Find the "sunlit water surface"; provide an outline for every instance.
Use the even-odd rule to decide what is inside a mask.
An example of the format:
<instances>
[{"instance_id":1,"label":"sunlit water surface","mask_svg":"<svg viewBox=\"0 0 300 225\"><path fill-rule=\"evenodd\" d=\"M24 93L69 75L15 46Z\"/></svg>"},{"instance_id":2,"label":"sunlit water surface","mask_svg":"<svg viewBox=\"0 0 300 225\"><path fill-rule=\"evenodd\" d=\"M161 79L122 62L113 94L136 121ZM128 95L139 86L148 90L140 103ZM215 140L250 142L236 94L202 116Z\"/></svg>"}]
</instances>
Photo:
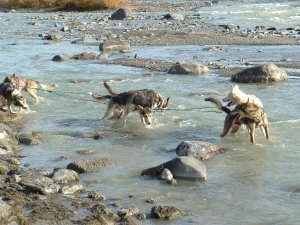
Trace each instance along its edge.
<instances>
[{"instance_id":1,"label":"sunlit water surface","mask_svg":"<svg viewBox=\"0 0 300 225\"><path fill-rule=\"evenodd\" d=\"M200 8L199 12L207 21L212 22L218 24L233 24L240 25L243 29L248 28L252 29L256 26L276 27L282 29L284 28L297 27L299 28L300 24L300 2L297 0L252 0L242 1L238 0L236 1L232 1L221 3L213 7Z\"/></svg>"},{"instance_id":2,"label":"sunlit water surface","mask_svg":"<svg viewBox=\"0 0 300 225\"><path fill-rule=\"evenodd\" d=\"M147 197L158 198L157 205L172 205L193 214L173 221L144 220L143 224L299 224L300 197L299 152L300 111L299 98L300 80L295 77L285 82L273 84L241 84L240 88L246 92L257 95L263 102L270 122L271 141L266 141L258 129L256 133L257 145L250 144L248 132L244 129L235 135L229 135L223 139L219 137L223 124L225 114L217 113L214 107L204 100L208 93L216 97L223 98L229 90L231 84L228 78L219 76L212 71L204 76L180 76L154 72L155 77L147 78L142 75L148 70L114 65L100 64L96 61L69 61L61 63L50 61L55 54L65 54L70 55L88 51L98 52L98 46L71 45L69 40L48 44L37 35L44 30L26 24L25 14L15 14L0 14L1 40L0 68L2 79L7 74L12 73L58 86L54 93L38 92L43 98L38 105L27 95L31 111L25 117L22 132L31 131L38 131L42 133L42 144L35 146L23 146L21 154L25 156L21 164L28 163L33 167L50 170L57 167L65 167L69 162L88 157L106 157L118 161L117 165L89 174L82 174L80 181L87 190L97 190L108 198L120 198L120 206L135 205L143 212L149 214L152 205L144 202ZM118 132L111 134L112 121L101 121L97 119L105 113L106 105L92 101L87 92L106 93L102 85L103 80L112 80L111 84L115 91L120 92L130 89L145 88L155 89L165 96L170 96L170 110L155 113L153 126L145 127L139 123L138 115L132 114L128 120L127 129L133 133L124 136ZM223 46L221 50L213 53L202 51L203 46L173 46L169 47L134 47L129 57L138 52L141 57L158 58L172 61L197 62L205 63L218 61L227 66L233 66L244 60L256 63L270 60L279 61L285 58L300 60L292 52L300 52L299 46ZM226 153L204 162L207 167L208 178L206 182L178 181L178 185L171 186L157 180L141 177L140 173L143 169L154 166L174 158L176 153L172 151L180 142L187 140L207 141L230 148ZM94 132L102 133L105 138L98 140L69 136L64 134ZM93 149L97 152L91 156L79 155L77 150ZM85 80L86 82L75 84L69 80ZM99 184L91 184L87 181L100 179ZM60 156L69 156L68 160L59 160ZM128 198L129 194L134 194L135 198Z\"/></svg>"}]
</instances>

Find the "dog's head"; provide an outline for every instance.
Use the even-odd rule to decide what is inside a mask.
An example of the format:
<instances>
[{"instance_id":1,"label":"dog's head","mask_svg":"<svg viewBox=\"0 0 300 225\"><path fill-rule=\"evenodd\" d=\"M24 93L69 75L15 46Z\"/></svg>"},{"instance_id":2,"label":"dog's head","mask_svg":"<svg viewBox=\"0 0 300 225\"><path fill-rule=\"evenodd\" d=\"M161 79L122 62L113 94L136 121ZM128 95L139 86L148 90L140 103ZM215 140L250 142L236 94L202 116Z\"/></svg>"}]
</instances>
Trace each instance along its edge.
<instances>
[{"instance_id":1,"label":"dog's head","mask_svg":"<svg viewBox=\"0 0 300 225\"><path fill-rule=\"evenodd\" d=\"M228 102L227 107L237 104L239 104L239 93L240 91L238 85L233 85L231 86L231 90L228 94L227 97L226 96L223 100L224 102Z\"/></svg>"},{"instance_id":2,"label":"dog's head","mask_svg":"<svg viewBox=\"0 0 300 225\"><path fill-rule=\"evenodd\" d=\"M151 107L143 107L139 105L137 105L136 108L137 109L144 124L148 124L148 125L152 123L152 121L153 111Z\"/></svg>"},{"instance_id":3,"label":"dog's head","mask_svg":"<svg viewBox=\"0 0 300 225\"><path fill-rule=\"evenodd\" d=\"M5 83L15 84L15 79L16 77L14 73L12 76L6 76L4 80L2 81Z\"/></svg>"},{"instance_id":4,"label":"dog's head","mask_svg":"<svg viewBox=\"0 0 300 225\"><path fill-rule=\"evenodd\" d=\"M28 105L27 105L25 97L21 94L21 92L15 89L12 94L13 104L16 106L20 107L24 109L27 109L28 107Z\"/></svg>"}]
</instances>

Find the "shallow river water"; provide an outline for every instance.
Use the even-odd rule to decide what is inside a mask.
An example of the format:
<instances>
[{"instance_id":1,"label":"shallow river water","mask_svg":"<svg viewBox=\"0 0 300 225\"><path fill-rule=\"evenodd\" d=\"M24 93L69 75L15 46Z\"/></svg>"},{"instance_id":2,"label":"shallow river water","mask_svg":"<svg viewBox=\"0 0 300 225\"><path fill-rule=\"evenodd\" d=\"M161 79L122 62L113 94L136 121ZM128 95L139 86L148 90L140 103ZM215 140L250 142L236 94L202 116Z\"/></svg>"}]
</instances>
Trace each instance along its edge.
<instances>
[{"instance_id":1,"label":"shallow river water","mask_svg":"<svg viewBox=\"0 0 300 225\"><path fill-rule=\"evenodd\" d=\"M57 54L66 54L70 55L88 51L98 52L98 46L71 45L69 40L49 44L36 35L47 31L34 26L27 25L26 17L31 14L0 14L0 71L2 77L12 73L58 86L54 92L37 92L43 98L38 105L26 94L31 111L25 114L22 131L37 131L42 133L42 144L35 146L23 146L21 154L25 156L21 163L29 163L32 167L50 170L57 167L65 167L69 162L88 157L106 157L117 160L117 165L89 174L82 174L80 181L87 190L97 190L108 198L120 198L119 206L135 205L144 213L149 214L152 205L144 202L146 198L153 197L159 200L154 204L176 206L193 215L170 221L145 220L143 224L292 224L299 224L300 178L299 172L300 142L299 135L300 131L299 100L300 79L294 76L285 82L273 84L240 84L243 91L257 95L263 101L270 123L271 141L266 141L259 130L256 131L257 145L250 144L248 132L244 129L235 135L229 135L224 138L219 138L225 114L217 113L214 106L204 101L207 93L220 98L225 97L231 86L228 77L221 77L213 71L204 76L179 76L154 72L155 76L148 79L142 75L148 70L114 65L100 64L96 61L70 61L58 63L50 60ZM111 132L112 120L101 121L97 119L105 113L106 105L92 101L87 92L106 93L102 85L103 80L111 80L111 84L115 91L120 92L130 89L145 88L155 89L165 96L170 96L170 110L155 113L153 125L146 127L140 125L137 114L132 114L128 120L128 129L133 133L126 135ZM255 63L267 61L279 61L283 59L299 60L300 46L222 46L222 50L213 53L202 51L205 46L171 46L167 47L136 47L128 54L131 58L136 52L142 57L166 59L172 61L201 62L205 63L217 61L232 66L243 60ZM207 141L227 147L228 152L203 162L207 167L208 178L206 182L178 180L178 184L174 186L167 185L160 181L140 176L142 170L175 158L174 150L180 142L186 140L196 140ZM95 132L103 133L104 139L97 140L71 136L77 132ZM79 155L77 150L93 149L97 152L91 156ZM71 83L70 80L81 80L86 81L81 83ZM90 184L89 180L100 180L100 183ZM68 160L61 160L59 156L68 156ZM134 197L128 198L131 193Z\"/></svg>"}]
</instances>

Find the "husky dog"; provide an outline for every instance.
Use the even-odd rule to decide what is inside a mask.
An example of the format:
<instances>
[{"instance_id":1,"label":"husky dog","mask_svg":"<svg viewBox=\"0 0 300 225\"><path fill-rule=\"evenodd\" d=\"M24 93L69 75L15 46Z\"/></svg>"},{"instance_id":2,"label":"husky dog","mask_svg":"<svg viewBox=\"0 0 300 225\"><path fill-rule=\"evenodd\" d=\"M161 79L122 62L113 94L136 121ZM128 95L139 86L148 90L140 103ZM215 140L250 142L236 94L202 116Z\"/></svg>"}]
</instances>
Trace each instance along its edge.
<instances>
[{"instance_id":1,"label":"husky dog","mask_svg":"<svg viewBox=\"0 0 300 225\"><path fill-rule=\"evenodd\" d=\"M28 92L28 94L32 96L35 100L37 104L41 98L36 94L36 90L38 87L38 86L42 87L43 90L50 90L55 88L57 86L55 85L49 85L41 83L41 82L30 79L20 78L22 77L16 77L15 73L11 76L6 76L6 77L3 82L8 83L10 83L14 85L16 89L18 89L20 92L24 90Z\"/></svg>"},{"instance_id":2,"label":"husky dog","mask_svg":"<svg viewBox=\"0 0 300 225\"><path fill-rule=\"evenodd\" d=\"M13 85L9 83L1 83L0 86L0 94L2 105L1 107L3 110L6 105L10 113L14 114L17 113L13 111L11 107L12 104L19 107L21 111L21 109L27 109L28 107L27 103L26 105L26 100L23 96L19 90L15 89Z\"/></svg>"},{"instance_id":3,"label":"husky dog","mask_svg":"<svg viewBox=\"0 0 300 225\"><path fill-rule=\"evenodd\" d=\"M236 105L235 109L231 110L225 106L223 106L220 100L210 97L205 99L205 101L211 101L216 105L218 109L228 114L227 115L224 122L224 126L222 134L219 136L224 137L229 131L231 128L231 133L236 133L242 125L246 125L250 134L250 139L251 143L255 143L255 139L254 135L255 131L255 128L260 127L266 139L269 139L269 131L267 115L260 106L259 107L253 103L247 103Z\"/></svg>"},{"instance_id":4,"label":"husky dog","mask_svg":"<svg viewBox=\"0 0 300 225\"><path fill-rule=\"evenodd\" d=\"M223 99L224 102L228 102L227 106L229 107L229 106L241 104L248 103L256 105L258 107L263 108L263 105L260 99L253 95L249 95L245 93L239 89L238 85L232 85L231 90L228 95L228 96Z\"/></svg>"},{"instance_id":5,"label":"husky dog","mask_svg":"<svg viewBox=\"0 0 300 225\"><path fill-rule=\"evenodd\" d=\"M153 90L148 89L138 90L132 90L128 91L118 94L114 92L108 83L104 82L104 85L110 94L111 95L103 95L97 96L90 92L89 94L96 100L109 99L109 104L108 102L107 110L102 119L112 116L122 120L124 126L128 116L131 112L137 111L139 112L142 123L147 124L151 124L152 122L153 109L157 108L160 109L165 109L168 104L169 98L166 99L157 92Z\"/></svg>"}]
</instances>

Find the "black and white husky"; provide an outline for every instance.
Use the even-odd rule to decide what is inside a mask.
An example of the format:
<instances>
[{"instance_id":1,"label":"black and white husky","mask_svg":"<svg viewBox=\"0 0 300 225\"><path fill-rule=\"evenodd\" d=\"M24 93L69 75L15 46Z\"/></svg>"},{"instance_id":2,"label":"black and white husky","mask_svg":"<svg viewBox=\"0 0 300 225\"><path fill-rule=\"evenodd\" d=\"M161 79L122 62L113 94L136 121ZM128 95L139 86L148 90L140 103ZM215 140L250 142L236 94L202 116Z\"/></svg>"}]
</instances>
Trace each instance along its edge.
<instances>
[{"instance_id":1,"label":"black and white husky","mask_svg":"<svg viewBox=\"0 0 300 225\"><path fill-rule=\"evenodd\" d=\"M122 121L123 125L125 125L128 116L131 112L138 111L140 115L141 120L143 124L151 124L152 120L153 110L156 108L160 109L164 109L168 106L169 99L162 96L157 92L153 90L149 89L135 90L131 90L124 92L118 94L114 92L108 83L104 82L104 85L110 94L111 95L101 95L97 96L90 92L89 94L96 100L109 99L107 109L104 115L101 119L104 119L112 116L116 117Z\"/></svg>"}]
</instances>

